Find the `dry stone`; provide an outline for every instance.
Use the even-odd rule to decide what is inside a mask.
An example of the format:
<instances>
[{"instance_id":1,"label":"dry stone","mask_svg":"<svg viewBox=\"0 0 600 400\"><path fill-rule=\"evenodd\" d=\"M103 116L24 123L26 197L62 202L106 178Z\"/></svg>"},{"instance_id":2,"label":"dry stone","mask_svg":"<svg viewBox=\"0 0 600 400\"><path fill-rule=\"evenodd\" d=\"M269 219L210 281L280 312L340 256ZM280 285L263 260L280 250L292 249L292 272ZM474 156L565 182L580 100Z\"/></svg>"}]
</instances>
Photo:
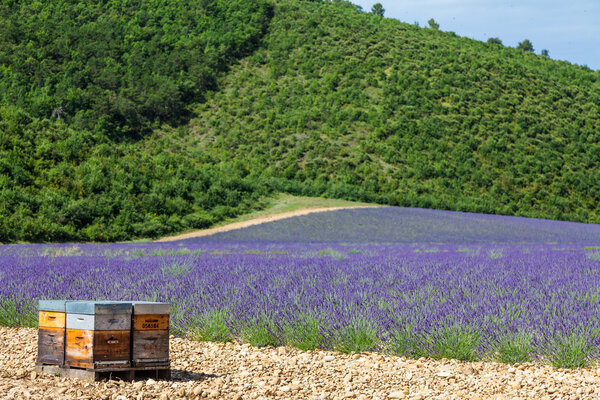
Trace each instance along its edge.
<instances>
[{"instance_id":1,"label":"dry stone","mask_svg":"<svg viewBox=\"0 0 600 400\"><path fill-rule=\"evenodd\" d=\"M600 372L597 367L577 370L556 370L546 365L528 363L509 365L484 362L464 363L453 360L409 359L372 353L353 354L306 352L291 348L255 348L246 344L235 343L223 344L192 341L180 338L171 338L172 382L153 380L130 382L115 381L95 382L32 373L36 355L37 330L33 329L0 328L0 399L100 399L104 400L141 399L175 400L182 399L220 399L249 400L270 398L325 400L341 399L382 400L394 399L415 400L494 400L500 398L508 400L533 398L546 399L597 399L600 385Z\"/></svg>"},{"instance_id":2,"label":"dry stone","mask_svg":"<svg viewBox=\"0 0 600 400\"><path fill-rule=\"evenodd\" d=\"M399 391L393 391L395 392L391 392L388 397L390 399L405 399L406 397L406 396L403 392Z\"/></svg>"}]
</instances>

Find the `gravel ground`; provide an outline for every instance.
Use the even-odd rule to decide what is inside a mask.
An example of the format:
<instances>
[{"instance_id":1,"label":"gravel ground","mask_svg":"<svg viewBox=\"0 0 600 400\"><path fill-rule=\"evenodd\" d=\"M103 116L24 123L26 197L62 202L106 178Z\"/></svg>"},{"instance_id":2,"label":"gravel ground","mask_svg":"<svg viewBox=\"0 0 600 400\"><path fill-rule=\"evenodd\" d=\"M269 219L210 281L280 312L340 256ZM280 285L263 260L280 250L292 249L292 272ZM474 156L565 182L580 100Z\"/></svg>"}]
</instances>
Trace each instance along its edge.
<instances>
[{"instance_id":1,"label":"gravel ground","mask_svg":"<svg viewBox=\"0 0 600 400\"><path fill-rule=\"evenodd\" d=\"M203 398L226 399L404 399L418 400L433 399L509 400L516 399L597 399L600 395L600 369L555 370L548 366L527 364L508 365L488 362L464 363L451 360L413 360L370 353L348 355L321 351L305 352L290 348L256 348L243 344L200 343L178 338L171 338L171 353L173 379L169 381L148 380L132 382L113 381L95 382L36 374L34 368L37 349L37 331L33 329L0 328L0 399L108 399L112 400L149 399L198 399Z\"/></svg>"}]
</instances>

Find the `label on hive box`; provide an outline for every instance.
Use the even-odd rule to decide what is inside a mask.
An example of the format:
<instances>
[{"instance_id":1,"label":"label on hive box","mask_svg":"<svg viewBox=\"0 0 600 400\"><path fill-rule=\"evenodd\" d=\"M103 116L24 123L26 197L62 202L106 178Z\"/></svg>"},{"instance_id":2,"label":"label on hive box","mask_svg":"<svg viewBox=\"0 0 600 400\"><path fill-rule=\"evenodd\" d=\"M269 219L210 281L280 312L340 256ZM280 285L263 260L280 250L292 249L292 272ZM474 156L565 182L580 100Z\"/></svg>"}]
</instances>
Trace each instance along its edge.
<instances>
[{"instance_id":1,"label":"label on hive box","mask_svg":"<svg viewBox=\"0 0 600 400\"><path fill-rule=\"evenodd\" d=\"M131 335L130 331L95 331L94 350L94 361L97 362L101 361L105 363L127 361L130 359L131 348Z\"/></svg>"},{"instance_id":2,"label":"label on hive box","mask_svg":"<svg viewBox=\"0 0 600 400\"><path fill-rule=\"evenodd\" d=\"M134 330L138 331L147 330L169 330L169 314L158 314L154 315L150 314L148 315L134 315L133 320Z\"/></svg>"}]
</instances>

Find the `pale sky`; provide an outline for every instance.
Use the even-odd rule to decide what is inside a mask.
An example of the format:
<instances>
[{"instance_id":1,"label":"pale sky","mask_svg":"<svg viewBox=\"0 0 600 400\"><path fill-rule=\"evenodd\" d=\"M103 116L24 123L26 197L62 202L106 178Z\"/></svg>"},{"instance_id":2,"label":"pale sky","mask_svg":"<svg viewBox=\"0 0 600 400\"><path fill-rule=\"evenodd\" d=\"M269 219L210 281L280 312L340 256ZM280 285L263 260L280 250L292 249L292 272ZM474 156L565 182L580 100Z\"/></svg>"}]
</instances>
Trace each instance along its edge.
<instances>
[{"instance_id":1,"label":"pale sky","mask_svg":"<svg viewBox=\"0 0 600 400\"><path fill-rule=\"evenodd\" d=\"M515 47L526 38L533 43L536 55L543 49L548 49L551 58L568 61L575 64L584 65L596 70L600 70L600 0L439 0L350 0L355 4L362 6L365 11L370 11L373 4L380 2L386 10L385 16L409 23L419 22L420 26L425 27L429 18L434 18L442 31L454 31L457 35L484 41L491 37L499 37L505 46Z\"/></svg>"}]
</instances>

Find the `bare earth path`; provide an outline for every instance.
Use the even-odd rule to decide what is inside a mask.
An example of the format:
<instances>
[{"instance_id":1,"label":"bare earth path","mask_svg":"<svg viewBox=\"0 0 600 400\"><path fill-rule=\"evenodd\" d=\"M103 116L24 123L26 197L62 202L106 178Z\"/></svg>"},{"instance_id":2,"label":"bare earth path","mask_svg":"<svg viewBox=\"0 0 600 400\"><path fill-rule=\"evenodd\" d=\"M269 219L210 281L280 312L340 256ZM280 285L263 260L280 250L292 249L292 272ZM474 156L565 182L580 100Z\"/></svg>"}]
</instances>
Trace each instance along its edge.
<instances>
[{"instance_id":1,"label":"bare earth path","mask_svg":"<svg viewBox=\"0 0 600 400\"><path fill-rule=\"evenodd\" d=\"M258 217L250 220L237 222L213 228L201 230L179 235L158 239L157 242L167 242L199 237L209 236L217 233L240 229L255 225L293 217L322 212L356 208L373 208L378 206L344 206L340 207L332 207L310 208Z\"/></svg>"},{"instance_id":2,"label":"bare earth path","mask_svg":"<svg viewBox=\"0 0 600 400\"><path fill-rule=\"evenodd\" d=\"M305 352L289 348L257 348L241 344L202 343L176 338L171 338L171 354L173 378L167 382L150 380L133 382L112 381L92 382L47 375L38 375L33 372L37 349L37 330L28 328L0 328L0 399L93 399L116 400L151 399L167 400L182 399L282 399L339 400L346 399L369 400L405 399L414 400L470 400L557 399L580 400L597 399L600 394L600 370L586 369L571 371L554 370L550 367L528 364L512 366L494 363L464 363L451 360L436 361L427 359L415 360L370 353L348 355L321 351Z\"/></svg>"}]
</instances>

